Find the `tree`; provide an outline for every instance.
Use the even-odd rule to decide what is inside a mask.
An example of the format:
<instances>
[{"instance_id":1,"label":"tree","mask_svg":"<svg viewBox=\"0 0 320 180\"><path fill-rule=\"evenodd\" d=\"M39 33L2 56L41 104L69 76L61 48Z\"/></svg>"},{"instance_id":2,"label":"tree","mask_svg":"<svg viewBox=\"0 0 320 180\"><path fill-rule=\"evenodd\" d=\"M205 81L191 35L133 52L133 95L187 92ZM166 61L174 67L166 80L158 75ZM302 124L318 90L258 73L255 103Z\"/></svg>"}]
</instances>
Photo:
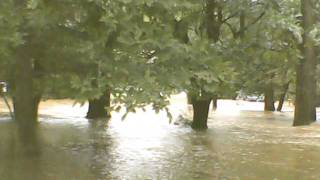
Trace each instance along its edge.
<instances>
[{"instance_id":1,"label":"tree","mask_svg":"<svg viewBox=\"0 0 320 180\"><path fill-rule=\"evenodd\" d=\"M301 25L303 29L303 41L300 48L302 56L298 64L297 71L296 99L295 108L295 113L293 126L307 125L315 121L316 119L315 101L314 97L316 97L316 81L315 77L316 67L317 63L315 49L315 44L311 34L315 24L315 14L313 8L315 5L312 0L301 0L301 12L302 14Z\"/></svg>"},{"instance_id":2,"label":"tree","mask_svg":"<svg viewBox=\"0 0 320 180\"><path fill-rule=\"evenodd\" d=\"M242 48L238 41L233 40L262 18L263 14L255 10L252 14L260 14L251 23L245 24L241 18L241 22L233 21L240 13L242 9L234 8L242 3L236 4L220 1L214 1L196 2L186 1L194 5L175 11L181 14L175 15L177 23L180 26L174 36L183 45L187 48L187 52L178 57L186 62L182 67L190 72L186 81L185 79L186 84L180 83L175 85L188 93L194 108L194 114L192 127L195 129L206 129L210 102L213 96L223 96L228 92L233 91L234 79L236 74L236 70L232 64L235 60L240 59ZM231 24L243 24L244 27L237 32ZM260 8L264 8L264 2L262 6L256 5ZM177 28L177 24L173 27Z\"/></svg>"},{"instance_id":3,"label":"tree","mask_svg":"<svg viewBox=\"0 0 320 180\"><path fill-rule=\"evenodd\" d=\"M57 57L57 54L64 52L65 48L67 45L65 40L67 32L64 31L66 24L64 20L68 14L66 10L68 6L64 7L59 3L46 1L24 0L15 0L10 10L13 11L16 16L18 15L22 18L16 23L17 34L21 34L21 42L16 46L12 52L12 58L7 68L13 70L13 78L9 79L11 93L13 97L15 118L22 126L32 126L37 123L38 109L39 104L43 95L48 90L46 86L51 77L54 77L52 64L59 64ZM64 5L70 5L70 2L69 2ZM37 18L37 22L33 20ZM57 11L59 8L60 12Z\"/></svg>"},{"instance_id":4,"label":"tree","mask_svg":"<svg viewBox=\"0 0 320 180\"><path fill-rule=\"evenodd\" d=\"M295 14L296 6L293 2L279 1L271 4L265 13L264 17L259 20L256 25L247 30L247 32L242 40L245 44L245 50L247 57L236 65L243 70L240 74L239 88L246 93L251 94L255 94L258 96L264 94L265 104L265 111L275 111L274 101L275 103L275 98L279 96L279 103L278 110L281 110L288 87L293 78L297 57L299 54L297 47L300 39L300 30L296 23L296 19Z\"/></svg>"}]
</instances>

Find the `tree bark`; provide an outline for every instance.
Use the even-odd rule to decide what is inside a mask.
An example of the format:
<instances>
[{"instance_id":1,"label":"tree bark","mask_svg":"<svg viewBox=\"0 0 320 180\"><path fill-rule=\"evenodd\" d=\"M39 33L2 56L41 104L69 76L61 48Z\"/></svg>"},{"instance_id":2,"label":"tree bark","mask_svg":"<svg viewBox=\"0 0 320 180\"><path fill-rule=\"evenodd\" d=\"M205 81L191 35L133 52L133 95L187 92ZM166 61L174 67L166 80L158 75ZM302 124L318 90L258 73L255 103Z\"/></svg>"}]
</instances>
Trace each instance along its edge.
<instances>
[{"instance_id":1,"label":"tree bark","mask_svg":"<svg viewBox=\"0 0 320 180\"><path fill-rule=\"evenodd\" d=\"M209 110L211 99L205 100L199 100L194 98L192 101L193 108L194 114L193 112L193 117L192 128L198 130L203 130L208 128L207 123Z\"/></svg>"},{"instance_id":2,"label":"tree bark","mask_svg":"<svg viewBox=\"0 0 320 180\"><path fill-rule=\"evenodd\" d=\"M14 87L13 93L14 113L15 119L18 123L20 127L25 127L31 131L33 126L34 128L38 121L38 109L42 94L41 87L36 84L35 82L40 74L39 71L41 71L36 61L39 60L43 52L43 44L39 41L37 31L36 31L26 24L28 20L23 17L22 23L19 27L20 31L25 33L24 39L25 43L21 44L16 50L16 54L14 68L13 88ZM27 2L26 0L15 0L14 2L17 11L25 11L25 7Z\"/></svg>"},{"instance_id":3,"label":"tree bark","mask_svg":"<svg viewBox=\"0 0 320 180\"><path fill-rule=\"evenodd\" d=\"M316 96L316 81L315 77L316 73L316 58L314 48L314 44L310 36L310 32L313 26L314 22L313 6L311 0L301 0L301 11L303 15L302 26L304 30L303 39L303 43L300 48L303 57L300 61L297 67L297 74L296 97L293 127L296 126L308 125L316 120L315 98Z\"/></svg>"},{"instance_id":4,"label":"tree bark","mask_svg":"<svg viewBox=\"0 0 320 180\"><path fill-rule=\"evenodd\" d=\"M38 107L41 99L41 95L39 95L39 92L36 92L36 88L34 82L33 73L34 75L33 61L30 57L26 56L23 51L28 51L22 47L21 51L17 51L18 57L16 58L15 71L15 78L14 83L15 81L14 102L14 108L15 120L20 124L24 126L29 125L36 124L38 117Z\"/></svg>"},{"instance_id":5,"label":"tree bark","mask_svg":"<svg viewBox=\"0 0 320 180\"><path fill-rule=\"evenodd\" d=\"M284 105L286 95L289 88L290 82L288 83L286 83L283 88L283 92L280 94L279 101L277 109L278 112L281 112L283 107L283 103Z\"/></svg>"},{"instance_id":6,"label":"tree bark","mask_svg":"<svg viewBox=\"0 0 320 180\"><path fill-rule=\"evenodd\" d=\"M270 84L266 86L264 96L265 96L264 101L265 104L264 109L266 111L275 111L274 100L274 91L273 86L274 85Z\"/></svg>"},{"instance_id":7,"label":"tree bark","mask_svg":"<svg viewBox=\"0 0 320 180\"><path fill-rule=\"evenodd\" d=\"M109 113L108 107L109 109L111 104L111 100L110 98L111 94L110 91L106 91L104 94L97 99L93 99L89 100L89 105L87 115L86 117L90 119L106 118L110 118L111 116L110 111Z\"/></svg>"}]
</instances>

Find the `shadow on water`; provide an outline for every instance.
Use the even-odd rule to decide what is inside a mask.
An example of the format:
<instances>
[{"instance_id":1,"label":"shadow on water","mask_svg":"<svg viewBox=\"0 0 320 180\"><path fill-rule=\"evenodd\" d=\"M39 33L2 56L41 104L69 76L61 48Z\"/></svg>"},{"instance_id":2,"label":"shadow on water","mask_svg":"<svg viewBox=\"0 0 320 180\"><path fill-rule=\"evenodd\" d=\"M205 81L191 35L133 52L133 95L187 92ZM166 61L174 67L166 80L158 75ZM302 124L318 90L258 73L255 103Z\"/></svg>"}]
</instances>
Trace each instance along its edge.
<instances>
[{"instance_id":1,"label":"shadow on water","mask_svg":"<svg viewBox=\"0 0 320 180\"><path fill-rule=\"evenodd\" d=\"M104 119L101 119L97 120L89 120L88 132L89 136L89 147L90 151L89 164L90 172L96 180L97 179L101 179L110 178L112 177L112 173L114 169L113 164L115 163L112 157L112 149L114 148L114 144L113 140L109 137L108 132L109 124L108 126L109 121Z\"/></svg>"},{"instance_id":2,"label":"shadow on water","mask_svg":"<svg viewBox=\"0 0 320 180\"><path fill-rule=\"evenodd\" d=\"M27 126L22 127L11 121L3 117L0 121L0 180L27 180L60 179L100 179L95 177L102 173L98 172L90 172L89 159L90 159L89 154L94 158L96 153L98 153L99 148L106 150L106 148L102 148L102 143L98 144L93 142L98 135L95 137L90 138L90 131L93 132L99 129L98 127L90 128L86 128L86 130L80 129L76 126L75 127L58 124L52 124L48 123L42 118L41 122L36 126ZM98 150L88 153L90 148ZM97 162L92 163L98 166Z\"/></svg>"},{"instance_id":3,"label":"shadow on water","mask_svg":"<svg viewBox=\"0 0 320 180\"><path fill-rule=\"evenodd\" d=\"M2 128L1 129L1 146L0 144L1 168L0 173L2 178L7 179L21 179L20 174L24 174L23 175L25 179L41 179L41 167L40 163L41 159L41 143L40 137L38 133L38 127L34 126L23 127L19 126L12 122L3 122L5 123L0 123Z\"/></svg>"}]
</instances>

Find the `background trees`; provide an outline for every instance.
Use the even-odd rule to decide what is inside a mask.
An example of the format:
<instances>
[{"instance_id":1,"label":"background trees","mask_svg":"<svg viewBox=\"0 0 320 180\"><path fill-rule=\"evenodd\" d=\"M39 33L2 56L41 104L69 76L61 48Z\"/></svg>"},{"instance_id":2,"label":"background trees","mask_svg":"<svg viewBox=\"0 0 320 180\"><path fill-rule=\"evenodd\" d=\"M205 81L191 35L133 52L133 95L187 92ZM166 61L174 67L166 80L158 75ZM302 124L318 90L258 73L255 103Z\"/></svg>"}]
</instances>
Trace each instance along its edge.
<instances>
[{"instance_id":1,"label":"background trees","mask_svg":"<svg viewBox=\"0 0 320 180\"><path fill-rule=\"evenodd\" d=\"M241 65L243 70L240 78L242 87L240 86L245 92L254 93L259 95L264 93L265 101L265 111L275 111L274 101L279 100L278 110L281 111L283 99L287 93L290 84L293 80L294 76L295 67L299 54L297 47L301 38L300 35L300 31L295 14L297 5L291 3L279 1L270 8L259 22L248 31L246 37L243 41L247 44L246 53L248 56Z\"/></svg>"}]
</instances>

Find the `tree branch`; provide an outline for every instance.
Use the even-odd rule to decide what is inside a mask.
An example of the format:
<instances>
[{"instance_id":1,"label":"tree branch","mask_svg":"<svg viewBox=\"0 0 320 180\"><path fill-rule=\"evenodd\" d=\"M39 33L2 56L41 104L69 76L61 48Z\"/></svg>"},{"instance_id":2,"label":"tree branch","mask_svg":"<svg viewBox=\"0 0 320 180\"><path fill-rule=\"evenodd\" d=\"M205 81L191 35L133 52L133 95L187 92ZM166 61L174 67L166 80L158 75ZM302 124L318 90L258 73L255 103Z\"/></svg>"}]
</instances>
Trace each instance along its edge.
<instances>
[{"instance_id":1,"label":"tree branch","mask_svg":"<svg viewBox=\"0 0 320 180\"><path fill-rule=\"evenodd\" d=\"M226 18L221 21L223 23L225 23L230 19L237 16L239 14L239 10L238 12L236 12L232 14Z\"/></svg>"},{"instance_id":2,"label":"tree branch","mask_svg":"<svg viewBox=\"0 0 320 180\"><path fill-rule=\"evenodd\" d=\"M223 23L226 24L228 26L232 33L235 39L238 35L237 36L238 32L234 29L236 28L232 27L232 25L230 23L226 22Z\"/></svg>"},{"instance_id":3,"label":"tree branch","mask_svg":"<svg viewBox=\"0 0 320 180\"><path fill-rule=\"evenodd\" d=\"M245 31L251 26L255 24L261 19L262 19L262 17L267 13L265 11L263 12L254 20L245 27L244 27L243 31Z\"/></svg>"}]
</instances>

